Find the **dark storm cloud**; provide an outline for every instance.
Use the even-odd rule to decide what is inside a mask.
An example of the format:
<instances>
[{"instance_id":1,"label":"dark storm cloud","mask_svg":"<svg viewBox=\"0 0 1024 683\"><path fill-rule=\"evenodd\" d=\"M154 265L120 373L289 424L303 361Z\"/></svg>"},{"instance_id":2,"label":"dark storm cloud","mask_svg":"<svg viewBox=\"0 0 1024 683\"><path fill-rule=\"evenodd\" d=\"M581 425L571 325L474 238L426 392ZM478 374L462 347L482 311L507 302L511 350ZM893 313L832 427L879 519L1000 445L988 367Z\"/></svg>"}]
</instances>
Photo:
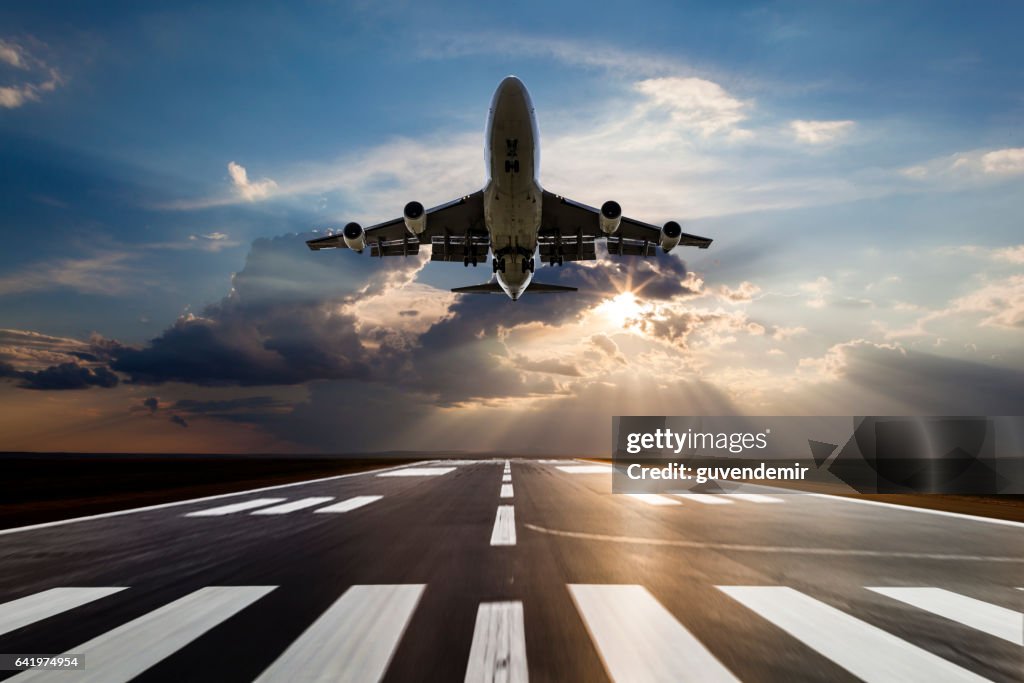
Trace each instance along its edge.
<instances>
[{"instance_id":1,"label":"dark storm cloud","mask_svg":"<svg viewBox=\"0 0 1024 683\"><path fill-rule=\"evenodd\" d=\"M35 390L74 390L94 387L111 388L117 386L119 377L104 366L92 368L69 362L53 366L37 371L19 371L7 363L0 363L0 377L19 380L18 387Z\"/></svg>"},{"instance_id":2,"label":"dark storm cloud","mask_svg":"<svg viewBox=\"0 0 1024 683\"><path fill-rule=\"evenodd\" d=\"M182 417L178 415L171 415L169 419L172 423L176 424L186 429L189 426L187 421Z\"/></svg>"},{"instance_id":3,"label":"dark storm cloud","mask_svg":"<svg viewBox=\"0 0 1024 683\"><path fill-rule=\"evenodd\" d=\"M159 407L159 400L155 397L150 397L143 399L142 404L144 408L148 409L151 414L156 412Z\"/></svg>"}]
</instances>

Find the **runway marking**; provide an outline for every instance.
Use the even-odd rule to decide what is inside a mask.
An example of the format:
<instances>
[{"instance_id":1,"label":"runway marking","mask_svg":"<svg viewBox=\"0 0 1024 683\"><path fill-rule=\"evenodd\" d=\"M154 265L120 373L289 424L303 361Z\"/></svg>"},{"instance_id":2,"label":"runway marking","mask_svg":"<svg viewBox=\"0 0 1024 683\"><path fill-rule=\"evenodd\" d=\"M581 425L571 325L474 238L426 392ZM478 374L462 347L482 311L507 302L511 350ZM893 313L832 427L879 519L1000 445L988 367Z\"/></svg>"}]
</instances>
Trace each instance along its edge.
<instances>
[{"instance_id":1,"label":"runway marking","mask_svg":"<svg viewBox=\"0 0 1024 683\"><path fill-rule=\"evenodd\" d=\"M108 512L4 529L0 529L0 536L5 535L89 521L186 505L286 488L306 485L378 473L406 466L399 465L391 468L383 468L300 481L201 497L181 500Z\"/></svg>"},{"instance_id":2,"label":"runway marking","mask_svg":"<svg viewBox=\"0 0 1024 683\"><path fill-rule=\"evenodd\" d=\"M322 508L318 508L314 513L342 513L351 511L380 500L384 496L378 495L368 495L364 496L356 496Z\"/></svg>"},{"instance_id":3,"label":"runway marking","mask_svg":"<svg viewBox=\"0 0 1024 683\"><path fill-rule=\"evenodd\" d=\"M503 475L502 481L503 483L507 483L511 482L511 475L507 473Z\"/></svg>"},{"instance_id":4,"label":"runway marking","mask_svg":"<svg viewBox=\"0 0 1024 683\"><path fill-rule=\"evenodd\" d=\"M207 509L188 513L184 516L190 517L211 516L221 516L265 506L284 501L286 498L259 498Z\"/></svg>"},{"instance_id":5,"label":"runway marking","mask_svg":"<svg viewBox=\"0 0 1024 683\"><path fill-rule=\"evenodd\" d=\"M510 505L499 505L497 509L495 521L490 542L490 546L512 546L516 544L516 534L514 514L514 506Z\"/></svg>"},{"instance_id":6,"label":"runway marking","mask_svg":"<svg viewBox=\"0 0 1024 683\"><path fill-rule=\"evenodd\" d=\"M465 683L526 683L528 678L523 610L522 601L483 603L479 604L465 679Z\"/></svg>"},{"instance_id":7,"label":"runway marking","mask_svg":"<svg viewBox=\"0 0 1024 683\"><path fill-rule=\"evenodd\" d=\"M187 645L200 636L273 590L276 586L225 586L202 588L69 650L68 653L84 655L86 666L71 676L75 683L119 683L129 681ZM52 681L56 677L52 671L30 670L7 680L14 681Z\"/></svg>"},{"instance_id":8,"label":"runway marking","mask_svg":"<svg viewBox=\"0 0 1024 683\"><path fill-rule=\"evenodd\" d=\"M680 502L672 498L656 494L634 493L630 494L622 494L651 506L660 506L681 505Z\"/></svg>"},{"instance_id":9,"label":"runway marking","mask_svg":"<svg viewBox=\"0 0 1024 683\"><path fill-rule=\"evenodd\" d=\"M296 681L376 681L382 678L425 588L424 584L401 585L353 585L323 613L257 678L255 683L288 683Z\"/></svg>"},{"instance_id":10,"label":"runway marking","mask_svg":"<svg viewBox=\"0 0 1024 683\"><path fill-rule=\"evenodd\" d=\"M377 477L410 477L433 476L439 476L450 473L456 469L455 467L423 467L425 468L409 467L411 468L400 469L378 474Z\"/></svg>"},{"instance_id":11,"label":"runway marking","mask_svg":"<svg viewBox=\"0 0 1024 683\"><path fill-rule=\"evenodd\" d=\"M569 474L612 474L612 467L605 465L567 465L565 466L557 466L556 469Z\"/></svg>"},{"instance_id":12,"label":"runway marking","mask_svg":"<svg viewBox=\"0 0 1024 683\"><path fill-rule=\"evenodd\" d=\"M732 498L755 503L783 503L781 499L760 494L744 493L728 493L716 495L725 495Z\"/></svg>"},{"instance_id":13,"label":"runway marking","mask_svg":"<svg viewBox=\"0 0 1024 683\"><path fill-rule=\"evenodd\" d=\"M733 501L726 498L720 494L694 493L677 493L672 495L691 501L703 504L713 505L732 504Z\"/></svg>"},{"instance_id":14,"label":"runway marking","mask_svg":"<svg viewBox=\"0 0 1024 683\"><path fill-rule=\"evenodd\" d=\"M898 681L929 683L936 681L985 681L985 679L942 658L791 588L779 586L716 586L724 593L859 678L869 682Z\"/></svg>"},{"instance_id":15,"label":"runway marking","mask_svg":"<svg viewBox=\"0 0 1024 683\"><path fill-rule=\"evenodd\" d=\"M604 542L732 551L814 555L893 558L1012 563L1024 563L1024 556L988 556L966 555L849 549L816 548L785 546L770 546L747 544L734 544L640 537L622 536L551 529L524 522L524 527L537 532L555 536L585 540Z\"/></svg>"},{"instance_id":16,"label":"runway marking","mask_svg":"<svg viewBox=\"0 0 1024 683\"><path fill-rule=\"evenodd\" d=\"M513 498L513 484L502 484L500 492L500 498Z\"/></svg>"},{"instance_id":17,"label":"runway marking","mask_svg":"<svg viewBox=\"0 0 1024 683\"><path fill-rule=\"evenodd\" d=\"M570 593L599 653L610 678L615 681L645 682L650 681L738 681L668 610L640 585L595 585L569 584Z\"/></svg>"},{"instance_id":18,"label":"runway marking","mask_svg":"<svg viewBox=\"0 0 1024 683\"><path fill-rule=\"evenodd\" d=\"M263 508L250 513L254 515L275 515L286 514L318 505L333 500L333 496L320 496L318 497L308 497L267 508Z\"/></svg>"},{"instance_id":19,"label":"runway marking","mask_svg":"<svg viewBox=\"0 0 1024 683\"><path fill-rule=\"evenodd\" d=\"M1018 645L1024 645L1024 614L950 591L932 587L867 587L867 589L891 598Z\"/></svg>"},{"instance_id":20,"label":"runway marking","mask_svg":"<svg viewBox=\"0 0 1024 683\"><path fill-rule=\"evenodd\" d=\"M0 604L0 636L32 623L45 619L124 590L126 587L60 587L47 590Z\"/></svg>"}]
</instances>

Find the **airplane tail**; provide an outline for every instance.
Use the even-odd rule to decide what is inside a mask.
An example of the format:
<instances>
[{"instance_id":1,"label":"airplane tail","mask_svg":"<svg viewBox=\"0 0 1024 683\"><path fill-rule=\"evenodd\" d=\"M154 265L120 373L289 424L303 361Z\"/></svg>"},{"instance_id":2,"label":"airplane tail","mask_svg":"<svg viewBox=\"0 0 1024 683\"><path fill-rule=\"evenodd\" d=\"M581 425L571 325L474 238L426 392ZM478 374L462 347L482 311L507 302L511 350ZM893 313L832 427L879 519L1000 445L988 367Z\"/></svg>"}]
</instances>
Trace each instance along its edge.
<instances>
[{"instance_id":1,"label":"airplane tail","mask_svg":"<svg viewBox=\"0 0 1024 683\"><path fill-rule=\"evenodd\" d=\"M453 288L451 291L456 293L471 294L504 294L504 291L496 280L487 283L476 285ZM558 285L533 282L528 287L526 291L538 293L552 293L578 291L576 287Z\"/></svg>"}]
</instances>

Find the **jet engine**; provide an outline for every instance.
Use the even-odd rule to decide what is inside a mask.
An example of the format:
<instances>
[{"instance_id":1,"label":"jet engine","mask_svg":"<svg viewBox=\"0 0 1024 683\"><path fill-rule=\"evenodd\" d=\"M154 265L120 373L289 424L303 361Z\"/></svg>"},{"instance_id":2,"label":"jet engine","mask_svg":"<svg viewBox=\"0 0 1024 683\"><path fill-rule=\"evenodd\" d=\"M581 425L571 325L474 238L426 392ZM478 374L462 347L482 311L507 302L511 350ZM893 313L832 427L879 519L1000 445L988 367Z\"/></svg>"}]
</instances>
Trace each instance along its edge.
<instances>
[{"instance_id":1,"label":"jet engine","mask_svg":"<svg viewBox=\"0 0 1024 683\"><path fill-rule=\"evenodd\" d=\"M426 229L426 216L424 208L422 204L416 201L413 201L406 204L403 213L404 222L407 229L412 235L419 235Z\"/></svg>"},{"instance_id":2,"label":"jet engine","mask_svg":"<svg viewBox=\"0 0 1024 683\"><path fill-rule=\"evenodd\" d=\"M604 203L601 207L599 221L600 229L607 235L614 234L618 229L621 221L622 213L621 207L617 202L609 200Z\"/></svg>"},{"instance_id":3,"label":"jet engine","mask_svg":"<svg viewBox=\"0 0 1024 683\"><path fill-rule=\"evenodd\" d=\"M665 223L661 231L660 240L660 245L665 253L669 252L679 243L682 232L681 227L678 222L672 221Z\"/></svg>"},{"instance_id":4,"label":"jet engine","mask_svg":"<svg viewBox=\"0 0 1024 683\"><path fill-rule=\"evenodd\" d=\"M365 237L365 233L362 227L358 223L352 222L346 225L343 229L343 238L346 245L349 249L358 252L362 252L366 245Z\"/></svg>"}]
</instances>

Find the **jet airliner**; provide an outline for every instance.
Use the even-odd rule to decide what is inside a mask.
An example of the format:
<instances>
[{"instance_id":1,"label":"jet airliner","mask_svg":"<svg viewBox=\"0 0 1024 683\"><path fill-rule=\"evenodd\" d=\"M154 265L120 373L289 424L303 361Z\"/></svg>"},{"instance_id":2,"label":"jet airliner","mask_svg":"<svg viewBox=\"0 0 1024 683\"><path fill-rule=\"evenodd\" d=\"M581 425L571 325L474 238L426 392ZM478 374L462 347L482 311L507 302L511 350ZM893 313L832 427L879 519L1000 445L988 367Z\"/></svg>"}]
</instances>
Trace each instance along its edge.
<instances>
[{"instance_id":1,"label":"jet airliner","mask_svg":"<svg viewBox=\"0 0 1024 683\"><path fill-rule=\"evenodd\" d=\"M684 233L679 223L672 220L659 227L623 216L620 204L609 199L598 209L544 190L539 181L540 148L538 128L532 101L524 84L515 75L503 79L492 97L485 135L486 183L482 189L430 209L415 200L405 205L402 217L363 229L357 222L348 223L340 233L306 241L310 249L347 248L362 253L368 245L373 257L416 255L422 246L429 246L431 261L462 261L464 266L476 266L490 254L494 279L488 283L452 289L459 293L504 293L515 301L527 290L544 293L576 290L572 287L532 282L537 257L551 266L577 261L596 259L596 240L605 240L609 255L653 257L659 245L665 253L680 245L706 249L713 240Z\"/></svg>"}]
</instances>

